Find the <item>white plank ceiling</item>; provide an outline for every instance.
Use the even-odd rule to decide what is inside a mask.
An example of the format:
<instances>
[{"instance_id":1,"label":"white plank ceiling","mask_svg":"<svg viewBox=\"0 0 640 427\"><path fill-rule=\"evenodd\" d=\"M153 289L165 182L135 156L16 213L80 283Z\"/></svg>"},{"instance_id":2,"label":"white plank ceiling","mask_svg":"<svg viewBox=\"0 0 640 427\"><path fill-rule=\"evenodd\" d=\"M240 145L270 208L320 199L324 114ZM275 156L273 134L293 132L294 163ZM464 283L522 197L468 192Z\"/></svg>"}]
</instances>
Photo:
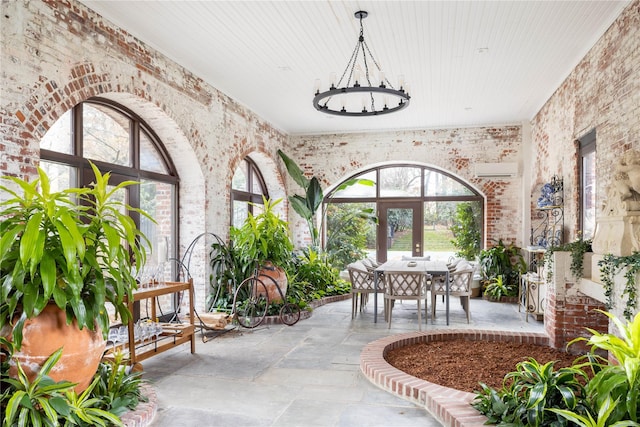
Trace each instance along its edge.
<instances>
[{"instance_id":1,"label":"white plank ceiling","mask_svg":"<svg viewBox=\"0 0 640 427\"><path fill-rule=\"evenodd\" d=\"M81 0L90 8L191 71L212 85L246 106L281 130L291 134L308 134L508 124L531 119L630 1L272 1L143 1ZM411 103L405 110L384 116L351 118L331 116L317 112L312 105L315 80L320 79L323 87L327 87L330 72L342 73L355 46L359 32L359 24L353 13L359 10L368 10L369 16L363 21L365 40L392 83L401 75L410 86Z\"/></svg>"}]
</instances>

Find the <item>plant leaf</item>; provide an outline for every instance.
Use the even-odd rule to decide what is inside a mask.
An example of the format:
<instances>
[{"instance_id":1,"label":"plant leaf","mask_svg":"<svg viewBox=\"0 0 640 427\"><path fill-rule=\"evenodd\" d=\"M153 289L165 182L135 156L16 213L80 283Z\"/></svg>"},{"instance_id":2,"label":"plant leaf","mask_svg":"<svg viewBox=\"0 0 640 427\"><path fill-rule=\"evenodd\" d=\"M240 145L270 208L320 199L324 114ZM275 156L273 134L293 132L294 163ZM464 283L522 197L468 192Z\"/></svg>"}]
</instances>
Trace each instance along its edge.
<instances>
[{"instance_id":1,"label":"plant leaf","mask_svg":"<svg viewBox=\"0 0 640 427\"><path fill-rule=\"evenodd\" d=\"M289 174L296 183L306 191L309 185L309 181L304 175L304 174L297 164L279 149L278 149L277 153L282 159Z\"/></svg>"}]
</instances>

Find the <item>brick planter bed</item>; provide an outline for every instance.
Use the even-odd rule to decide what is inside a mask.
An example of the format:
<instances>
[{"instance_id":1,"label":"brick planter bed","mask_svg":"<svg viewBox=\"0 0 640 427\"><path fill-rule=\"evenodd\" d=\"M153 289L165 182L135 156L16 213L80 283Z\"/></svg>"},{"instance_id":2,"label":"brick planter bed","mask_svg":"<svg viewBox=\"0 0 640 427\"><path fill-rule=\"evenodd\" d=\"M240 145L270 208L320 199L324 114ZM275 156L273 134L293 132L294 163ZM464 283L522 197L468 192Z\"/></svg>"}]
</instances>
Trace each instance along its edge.
<instances>
[{"instance_id":1,"label":"brick planter bed","mask_svg":"<svg viewBox=\"0 0 640 427\"><path fill-rule=\"evenodd\" d=\"M312 314L312 310L316 308L326 304L345 300L351 298L351 294L349 292L348 294L338 295L326 297L318 300L314 300L309 303L311 310L302 310L300 314L300 321L310 318ZM280 324L282 323L279 316L275 315L276 316L266 316L264 319L262 324L267 325Z\"/></svg>"},{"instance_id":2,"label":"brick planter bed","mask_svg":"<svg viewBox=\"0 0 640 427\"><path fill-rule=\"evenodd\" d=\"M393 394L424 407L445 426L466 427L472 426L477 427L483 426L488 419L469 405L475 396L471 393L465 392L442 386L412 376L390 365L384 358L387 352L393 349L414 344L447 341L457 339L462 339L470 341L491 341L524 343L540 345L549 345L549 337L542 333L522 333L502 331L470 330L436 330L410 333L386 337L373 342L364 347L360 359L360 367L362 372L372 383Z\"/></svg>"},{"instance_id":3,"label":"brick planter bed","mask_svg":"<svg viewBox=\"0 0 640 427\"><path fill-rule=\"evenodd\" d=\"M140 402L134 411L130 411L125 413L120 417L125 427L143 427L149 425L152 421L157 411L157 396L155 391L149 383L142 383L141 388L142 394L149 400L146 402Z\"/></svg>"}]
</instances>

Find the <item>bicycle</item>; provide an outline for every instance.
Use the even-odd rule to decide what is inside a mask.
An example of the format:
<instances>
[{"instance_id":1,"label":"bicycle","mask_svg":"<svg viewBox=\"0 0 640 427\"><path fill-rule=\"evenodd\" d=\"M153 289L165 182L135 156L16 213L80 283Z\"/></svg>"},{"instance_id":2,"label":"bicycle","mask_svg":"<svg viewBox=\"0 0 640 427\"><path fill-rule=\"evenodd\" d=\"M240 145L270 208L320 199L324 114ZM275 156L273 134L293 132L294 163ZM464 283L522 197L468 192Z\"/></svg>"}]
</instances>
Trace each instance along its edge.
<instances>
[{"instance_id":1,"label":"bicycle","mask_svg":"<svg viewBox=\"0 0 640 427\"><path fill-rule=\"evenodd\" d=\"M270 303L268 293L266 281L275 287L281 298L284 303L279 313L279 317L282 323L289 326L293 325L299 321L300 317L300 309L298 305L287 302L286 297L276 280L271 276L260 274L260 270L256 268L252 276L246 279L239 285L234 294L233 307L233 316L239 325L246 328L254 328L260 325L264 320ZM263 267L263 269L271 269L268 267Z\"/></svg>"}]
</instances>

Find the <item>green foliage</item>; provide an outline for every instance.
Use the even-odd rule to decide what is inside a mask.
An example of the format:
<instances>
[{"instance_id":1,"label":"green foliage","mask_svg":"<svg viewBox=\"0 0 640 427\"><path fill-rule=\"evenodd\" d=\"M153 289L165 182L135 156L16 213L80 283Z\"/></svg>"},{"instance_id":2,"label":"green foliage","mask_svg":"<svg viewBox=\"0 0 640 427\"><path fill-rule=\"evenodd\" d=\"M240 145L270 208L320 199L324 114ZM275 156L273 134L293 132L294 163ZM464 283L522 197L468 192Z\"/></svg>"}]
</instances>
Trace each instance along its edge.
<instances>
[{"instance_id":1,"label":"green foliage","mask_svg":"<svg viewBox=\"0 0 640 427\"><path fill-rule=\"evenodd\" d=\"M18 373L18 379L4 377L3 381L11 390L6 403L2 402L4 409L3 427L20 426L53 426L58 424L58 414L69 416L71 409L68 403L64 397L64 393L72 390L75 384L67 381L56 382L47 375L62 356L62 348L48 358L35 378L30 382L19 362L16 361Z\"/></svg>"},{"instance_id":2,"label":"green foliage","mask_svg":"<svg viewBox=\"0 0 640 427\"><path fill-rule=\"evenodd\" d=\"M464 258L468 260L474 260L479 256L481 249L481 240L482 238L478 221L481 218L478 203L457 203L456 210L456 214L454 222L450 228L454 236L452 242L457 249L456 256Z\"/></svg>"},{"instance_id":3,"label":"green foliage","mask_svg":"<svg viewBox=\"0 0 640 427\"><path fill-rule=\"evenodd\" d=\"M292 255L293 245L290 238L290 231L287 222L279 217L274 211L274 207L280 203L282 199L271 201L264 198L263 211L257 215L249 214L244 223L240 228L231 227L231 240L239 261L236 265L252 273L256 265L263 265L266 261L270 261L275 265L286 269L292 261Z\"/></svg>"},{"instance_id":4,"label":"green foliage","mask_svg":"<svg viewBox=\"0 0 640 427\"><path fill-rule=\"evenodd\" d=\"M589 339L582 337L570 342L585 341L591 346L591 352L586 362L572 366L553 371L552 362L542 365L532 359L517 365L517 370L506 375L502 389L497 391L481 384L482 390L477 394L472 406L488 417L491 423L517 425L550 425L559 426L573 424L586 427L615 426L638 426L640 418L640 314L636 315L633 321L624 324L611 313L602 312L609 317L618 330L618 334L602 333L589 329L592 335ZM596 350L606 350L615 360L614 364L595 355ZM591 370L591 375L586 374L587 370Z\"/></svg>"},{"instance_id":5,"label":"green foliage","mask_svg":"<svg viewBox=\"0 0 640 427\"><path fill-rule=\"evenodd\" d=\"M607 333L603 334L592 329L588 329L593 335L588 339L581 337L573 341L587 341L594 352L596 349L605 350L618 362L614 364L592 364L595 375L587 386L588 397L593 403L593 408L601 408L607 404L607 398L618 403L607 415L609 422L631 420L636 422L640 421L640 313L636 314L633 320L625 325L620 320L610 313L600 311L609 317L618 330L618 335Z\"/></svg>"},{"instance_id":6,"label":"green foliage","mask_svg":"<svg viewBox=\"0 0 640 427\"><path fill-rule=\"evenodd\" d=\"M136 408L140 401L147 401L146 397L142 396L140 388L142 381L141 372L128 372L128 367L124 358L124 354L117 351L114 355L114 360L105 360L100 363L94 382L92 397L100 400L100 408L105 410L117 416L121 415L128 410L132 410Z\"/></svg>"},{"instance_id":7,"label":"green foliage","mask_svg":"<svg viewBox=\"0 0 640 427\"><path fill-rule=\"evenodd\" d=\"M66 391L65 396L70 411L68 415L61 414L66 421L64 425L93 426L105 427L114 425L121 426L122 424L118 416L111 412L100 408L102 401L99 397L92 397L93 389L100 380L97 376L88 388L78 396L74 390Z\"/></svg>"},{"instance_id":8,"label":"green foliage","mask_svg":"<svg viewBox=\"0 0 640 427\"><path fill-rule=\"evenodd\" d=\"M502 275L506 288L518 287L520 274L526 272L526 264L520 252L520 248L512 244L507 246L500 240L497 245L485 250L481 251L480 258L481 271L485 280L489 280Z\"/></svg>"},{"instance_id":9,"label":"green foliage","mask_svg":"<svg viewBox=\"0 0 640 427\"><path fill-rule=\"evenodd\" d=\"M18 372L18 378L8 378L8 362L12 357L15 346L4 338L0 338L0 343L8 354L3 366L1 381L0 407L4 416L2 423L3 427L75 425L82 426L121 426L120 415L129 409L135 409L139 402L147 399L140 395L141 373L127 373L123 355L117 353L114 361L102 362L91 384L79 396L74 390L75 384L67 381L54 382L48 375L60 359L63 348L57 351L48 358L34 379L30 381L24 373L19 361L15 360Z\"/></svg>"},{"instance_id":10,"label":"green foliage","mask_svg":"<svg viewBox=\"0 0 640 427\"><path fill-rule=\"evenodd\" d=\"M492 300L498 301L504 296L509 297L517 295L518 290L517 286L509 285L506 284L503 279L503 276L500 275L491 279L485 284L483 292L486 295Z\"/></svg>"},{"instance_id":11,"label":"green foliage","mask_svg":"<svg viewBox=\"0 0 640 427\"><path fill-rule=\"evenodd\" d=\"M100 378L96 377L89 387L78 396L73 389L76 384L66 381L55 382L48 375L62 355L62 349L58 349L47 360L32 382L28 378L17 360L18 378L2 378L7 391L2 395L3 399L1 403L4 411L3 427L44 426L58 426L62 420L67 425L96 426L122 426L120 419L115 415L100 408L101 399L90 395Z\"/></svg>"},{"instance_id":12,"label":"green foliage","mask_svg":"<svg viewBox=\"0 0 640 427\"><path fill-rule=\"evenodd\" d=\"M626 303L624 311L624 315L625 319L630 320L635 312L637 305L637 290L635 280L636 275L640 272L640 252L635 251L632 255L619 257L611 254L606 254L598 264L599 265L605 293L606 300L605 304L607 309L613 308L613 304L614 298L613 294L614 280L615 275L624 269L626 269L624 276L626 280L622 296L626 296Z\"/></svg>"},{"instance_id":13,"label":"green foliage","mask_svg":"<svg viewBox=\"0 0 640 427\"><path fill-rule=\"evenodd\" d=\"M211 273L209 293L206 304L208 311L220 311L228 309L231 305L233 301L233 292L241 282L253 273L253 262L248 264L243 261L241 251L232 242L226 243L216 236L216 241L211 245L210 258Z\"/></svg>"},{"instance_id":14,"label":"green foliage","mask_svg":"<svg viewBox=\"0 0 640 427\"><path fill-rule=\"evenodd\" d=\"M367 235L375 221L373 209L360 207L356 204L332 204L327 205L327 241L325 248L330 258L332 265L339 269L343 269L349 264L355 261L366 257Z\"/></svg>"},{"instance_id":15,"label":"green foliage","mask_svg":"<svg viewBox=\"0 0 640 427\"><path fill-rule=\"evenodd\" d=\"M320 237L319 230L316 226L315 216L324 199L324 194L319 181L318 177L307 178L297 164L279 149L277 152L283 161L288 172L291 177L305 192L305 196L295 195L289 196L288 200L293 208L307 223L312 240L312 247L316 249L320 247ZM375 182L365 179L352 179L346 181L338 187L335 191L341 190L355 184L373 186ZM325 216L323 212L322 219Z\"/></svg>"},{"instance_id":16,"label":"green foliage","mask_svg":"<svg viewBox=\"0 0 640 427\"><path fill-rule=\"evenodd\" d=\"M560 415L569 421L581 427L603 427L607 426L616 427L640 426L640 424L629 420L612 423L610 422L609 417L619 403L618 401L613 402L607 394L605 402L600 408L596 419L588 412L586 416L578 414L572 411L554 408L550 408L549 410Z\"/></svg>"},{"instance_id":17,"label":"green foliage","mask_svg":"<svg viewBox=\"0 0 640 427\"><path fill-rule=\"evenodd\" d=\"M573 276L578 280L582 278L583 272L584 254L588 252L592 252L592 239L585 240L579 239L576 241L548 248L544 254L544 262L547 272L549 281L551 279L550 275L552 274L552 267L553 253L562 251L571 253L571 261L570 270Z\"/></svg>"},{"instance_id":18,"label":"green foliage","mask_svg":"<svg viewBox=\"0 0 640 427\"><path fill-rule=\"evenodd\" d=\"M295 283L295 286L302 287L307 293L304 299L309 301L315 299L319 299L327 296L344 294L350 292L350 287L348 283L340 279L338 269L332 266L329 260L328 255L324 252L318 252L310 248L306 248L298 258L296 264L295 273L291 278L291 282Z\"/></svg>"},{"instance_id":19,"label":"green foliage","mask_svg":"<svg viewBox=\"0 0 640 427\"><path fill-rule=\"evenodd\" d=\"M289 174L292 178L305 192L305 196L295 195L290 196L289 200L294 210L307 222L312 238L312 245L319 248L319 232L314 222L314 217L324 198L324 195L318 179L314 177L310 179L306 178L304 174L297 164L280 150L276 151L282 159Z\"/></svg>"},{"instance_id":20,"label":"green foliage","mask_svg":"<svg viewBox=\"0 0 640 427\"><path fill-rule=\"evenodd\" d=\"M516 371L510 373L505 376L503 388L497 392L482 384L482 391L477 394L473 406L491 419L495 423L509 423L517 425L538 426L562 426L567 424L563 417L557 415L553 416L547 411L552 408L568 409L583 413L587 411L583 406L581 400L585 393L583 384L587 379L586 373L578 367L570 367L554 370L554 362L549 362L543 365L539 364L534 358L516 364Z\"/></svg>"},{"instance_id":21,"label":"green foliage","mask_svg":"<svg viewBox=\"0 0 640 427\"><path fill-rule=\"evenodd\" d=\"M96 181L88 188L73 188L51 193L49 179L42 169L38 170L39 178L31 182L12 177L3 176L22 190L21 194L1 185L0 189L11 196L1 204L0 245L0 328L9 325L13 326L13 340L18 349L21 345L23 324L26 320L37 316L51 300L60 308L66 311L67 321L76 320L80 328L87 327L93 331L98 325L106 336L110 320L104 303L112 303L123 322L128 322L130 315L124 300L130 298L137 285L133 273L134 268L139 271L145 260L145 253L138 245L140 240L148 241L125 211L132 210L146 216L144 212L128 206L114 198L121 189L136 183L127 181L113 187L108 185L110 173L103 174L92 164Z\"/></svg>"}]
</instances>

